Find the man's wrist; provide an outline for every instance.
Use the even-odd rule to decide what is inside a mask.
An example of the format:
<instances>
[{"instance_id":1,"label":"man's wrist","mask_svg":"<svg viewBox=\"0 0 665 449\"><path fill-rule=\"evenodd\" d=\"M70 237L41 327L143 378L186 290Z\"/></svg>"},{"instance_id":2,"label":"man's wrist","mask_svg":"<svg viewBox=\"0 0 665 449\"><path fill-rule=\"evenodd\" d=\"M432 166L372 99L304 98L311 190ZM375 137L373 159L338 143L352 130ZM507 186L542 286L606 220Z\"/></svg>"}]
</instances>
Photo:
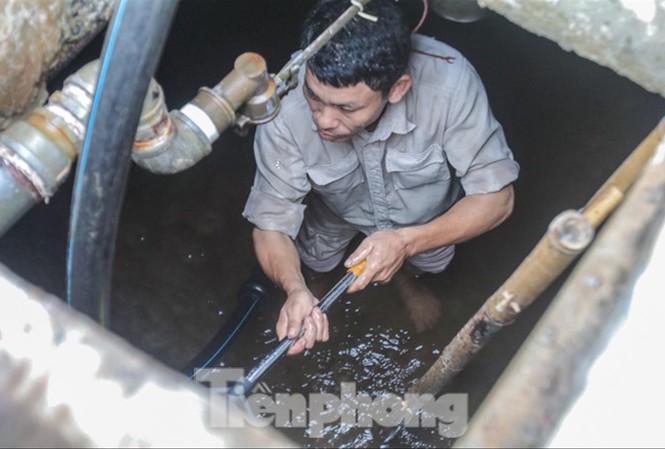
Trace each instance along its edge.
<instances>
[{"instance_id":1,"label":"man's wrist","mask_svg":"<svg viewBox=\"0 0 665 449\"><path fill-rule=\"evenodd\" d=\"M410 257L414 255L418 252L415 246L415 233L413 227L404 227L406 228L401 228L395 231L397 236L401 241L403 245L407 257Z\"/></svg>"}]
</instances>

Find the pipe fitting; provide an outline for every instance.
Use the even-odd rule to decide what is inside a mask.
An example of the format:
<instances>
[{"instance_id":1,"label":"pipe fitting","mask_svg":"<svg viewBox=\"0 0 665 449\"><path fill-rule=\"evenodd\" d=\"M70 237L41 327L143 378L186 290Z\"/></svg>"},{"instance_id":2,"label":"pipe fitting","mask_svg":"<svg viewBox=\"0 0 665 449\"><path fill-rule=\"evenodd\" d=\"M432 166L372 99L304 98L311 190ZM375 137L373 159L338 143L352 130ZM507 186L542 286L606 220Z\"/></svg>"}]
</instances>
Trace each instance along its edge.
<instances>
[{"instance_id":1,"label":"pipe fitting","mask_svg":"<svg viewBox=\"0 0 665 449\"><path fill-rule=\"evenodd\" d=\"M65 80L62 91L53 92L45 106L34 109L28 116L11 124L0 136L0 236L8 229L31 207L38 202L43 201L47 202L66 178L79 151L84 134L97 75L96 64L89 64Z\"/></svg>"},{"instance_id":2,"label":"pipe fitting","mask_svg":"<svg viewBox=\"0 0 665 449\"><path fill-rule=\"evenodd\" d=\"M279 102L274 81L270 77L267 71L265 60L258 53L244 53L235 60L234 68L225 78L212 88L202 87L194 98L179 110L174 110L167 114L162 91L158 85L150 89L145 102L132 154L132 158L137 165L152 172L160 174L171 174L187 169L211 152L211 144L228 128L234 125L260 123L270 120L276 115L279 109ZM237 110L241 110L241 116L236 115Z\"/></svg>"},{"instance_id":3,"label":"pipe fitting","mask_svg":"<svg viewBox=\"0 0 665 449\"><path fill-rule=\"evenodd\" d=\"M234 69L211 90L217 94L230 104L232 109L236 110L265 86L269 80L266 63L263 57L256 53L248 52L237 57L234 63Z\"/></svg>"},{"instance_id":4,"label":"pipe fitting","mask_svg":"<svg viewBox=\"0 0 665 449\"><path fill-rule=\"evenodd\" d=\"M175 129L167 109L162 88L154 79L151 79L146 96L143 103L141 118L137 128L133 145L133 151L139 152L146 148L156 147L162 145L174 135Z\"/></svg>"},{"instance_id":5,"label":"pipe fitting","mask_svg":"<svg viewBox=\"0 0 665 449\"><path fill-rule=\"evenodd\" d=\"M135 141L132 159L136 164L153 173L160 174L173 174L184 170L192 166L210 153L212 148L207 136L201 130L190 118L181 111L176 110L168 114L172 129L168 139L163 139L159 145L138 147L143 143Z\"/></svg>"},{"instance_id":6,"label":"pipe fitting","mask_svg":"<svg viewBox=\"0 0 665 449\"><path fill-rule=\"evenodd\" d=\"M594 229L581 212L573 210L567 210L556 216L552 221L549 227L548 237L552 246L562 253L572 255L576 255L582 252L590 243L593 240L595 233Z\"/></svg>"},{"instance_id":7,"label":"pipe fitting","mask_svg":"<svg viewBox=\"0 0 665 449\"><path fill-rule=\"evenodd\" d=\"M187 116L204 132L210 143L214 142L218 138L222 131L233 125L236 119L235 111L232 105L221 96L217 94L211 89L204 87L198 90L197 96L189 103L182 108L181 112Z\"/></svg>"}]
</instances>

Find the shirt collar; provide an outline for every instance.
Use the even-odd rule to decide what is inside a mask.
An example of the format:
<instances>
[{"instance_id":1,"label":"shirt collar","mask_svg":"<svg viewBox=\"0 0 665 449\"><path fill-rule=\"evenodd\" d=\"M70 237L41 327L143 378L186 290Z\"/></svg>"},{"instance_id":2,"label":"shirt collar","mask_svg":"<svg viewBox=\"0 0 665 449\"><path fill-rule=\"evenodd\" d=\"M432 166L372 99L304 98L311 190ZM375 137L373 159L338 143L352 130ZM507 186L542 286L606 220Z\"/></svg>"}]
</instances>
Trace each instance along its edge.
<instances>
[{"instance_id":1,"label":"shirt collar","mask_svg":"<svg viewBox=\"0 0 665 449\"><path fill-rule=\"evenodd\" d=\"M379 121L375 130L371 132L364 130L360 133L368 142L381 141L387 140L391 134L406 134L414 129L416 125L410 121L407 115L406 101L403 99L397 103L388 103L385 111Z\"/></svg>"}]
</instances>

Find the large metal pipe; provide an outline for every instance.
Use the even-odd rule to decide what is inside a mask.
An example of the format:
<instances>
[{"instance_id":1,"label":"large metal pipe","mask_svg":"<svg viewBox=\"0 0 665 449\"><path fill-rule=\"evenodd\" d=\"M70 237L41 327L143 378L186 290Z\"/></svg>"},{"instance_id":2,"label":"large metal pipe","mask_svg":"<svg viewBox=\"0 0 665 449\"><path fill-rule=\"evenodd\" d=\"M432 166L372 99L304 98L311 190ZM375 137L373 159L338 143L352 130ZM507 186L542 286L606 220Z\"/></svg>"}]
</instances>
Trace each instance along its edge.
<instances>
[{"instance_id":1,"label":"large metal pipe","mask_svg":"<svg viewBox=\"0 0 665 449\"><path fill-rule=\"evenodd\" d=\"M66 79L62 91L53 92L45 106L34 109L26 118L16 121L0 135L0 236L31 207L39 201L48 201L68 175L72 164L80 150L82 140L84 136L97 72L93 65L88 64Z\"/></svg>"},{"instance_id":2,"label":"large metal pipe","mask_svg":"<svg viewBox=\"0 0 665 449\"><path fill-rule=\"evenodd\" d=\"M131 157L136 164L154 173L169 174L187 169L210 153L212 143L228 128L235 125L240 134L246 132L248 126L270 121L279 112L279 98L294 86L295 75L302 65L356 14L362 14L362 7L370 0L357 0L306 49L297 54L273 77L268 74L265 59L256 53L244 53L236 59L233 70L211 89L206 87L200 89L197 96L179 110L167 111L162 89L153 78L148 89L136 133ZM19 120L0 137L0 237L36 202L47 201L66 177L75 158L79 153L86 128L99 68L97 61L92 61L66 80L62 92L55 92L49 99L44 114L41 107L30 115L45 115L42 119Z\"/></svg>"},{"instance_id":3,"label":"large metal pipe","mask_svg":"<svg viewBox=\"0 0 665 449\"><path fill-rule=\"evenodd\" d=\"M99 61L94 59L65 80L62 90L53 93L44 107L35 108L25 119L16 121L0 135L0 237L4 234L20 217L36 203L48 200L68 176L73 162L80 151L85 133L99 70ZM210 152L212 143L224 129L236 122L235 110L245 103L255 98L268 98L263 109L255 100L252 120L260 120L277 112L277 104L264 94L275 86L270 82L261 57L254 54L245 54L238 58L235 70L211 90L204 87L197 97L180 110L169 114L165 111L163 90L153 78L150 83L141 114L132 156L136 163L149 170L158 173L174 173L188 168Z\"/></svg>"}]
</instances>

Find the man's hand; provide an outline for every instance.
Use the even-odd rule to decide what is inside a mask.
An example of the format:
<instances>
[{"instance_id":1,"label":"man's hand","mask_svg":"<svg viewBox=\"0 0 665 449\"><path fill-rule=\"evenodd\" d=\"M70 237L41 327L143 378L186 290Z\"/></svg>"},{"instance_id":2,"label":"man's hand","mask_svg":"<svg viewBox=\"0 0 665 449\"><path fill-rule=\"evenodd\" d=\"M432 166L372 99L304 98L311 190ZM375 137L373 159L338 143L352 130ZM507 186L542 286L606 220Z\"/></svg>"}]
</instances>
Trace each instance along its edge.
<instances>
[{"instance_id":1,"label":"man's hand","mask_svg":"<svg viewBox=\"0 0 665 449\"><path fill-rule=\"evenodd\" d=\"M377 232L365 238L344 264L348 268L366 259L367 265L364 271L348 289L349 293L363 289L371 282L389 282L406 259L416 254L435 248L458 244L489 231L503 222L512 212L514 201L514 190L512 185L508 185L496 192L484 194L466 195L445 213L426 224L406 227L395 230Z\"/></svg>"},{"instance_id":2,"label":"man's hand","mask_svg":"<svg viewBox=\"0 0 665 449\"><path fill-rule=\"evenodd\" d=\"M255 228L253 232L255 249L260 263L265 273L287 293L287 299L282 307L276 327L277 336L281 342L285 337L297 339L286 354L296 354L313 347L315 341L327 341L329 337L328 323L327 318L316 306L319 302L307 287L300 268L300 261L296 248L289 236L277 231L266 231ZM300 337L301 329L305 331Z\"/></svg>"},{"instance_id":3,"label":"man's hand","mask_svg":"<svg viewBox=\"0 0 665 449\"><path fill-rule=\"evenodd\" d=\"M359 263L363 260L367 261L364 271L349 288L347 292L352 293L364 289L370 282L379 282L384 283L389 282L403 264L406 258L410 256L407 251L407 243L398 231L378 231L365 238L354 252L346 259L345 266L348 268Z\"/></svg>"},{"instance_id":4,"label":"man's hand","mask_svg":"<svg viewBox=\"0 0 665 449\"><path fill-rule=\"evenodd\" d=\"M320 309L316 306L319 302L308 289L300 289L290 293L280 312L279 318L276 327L277 336L280 341L284 338L298 339L292 344L287 353L289 355L297 354L307 349L311 349L317 341L326 342L329 338L329 326L326 314L322 313Z\"/></svg>"}]
</instances>

